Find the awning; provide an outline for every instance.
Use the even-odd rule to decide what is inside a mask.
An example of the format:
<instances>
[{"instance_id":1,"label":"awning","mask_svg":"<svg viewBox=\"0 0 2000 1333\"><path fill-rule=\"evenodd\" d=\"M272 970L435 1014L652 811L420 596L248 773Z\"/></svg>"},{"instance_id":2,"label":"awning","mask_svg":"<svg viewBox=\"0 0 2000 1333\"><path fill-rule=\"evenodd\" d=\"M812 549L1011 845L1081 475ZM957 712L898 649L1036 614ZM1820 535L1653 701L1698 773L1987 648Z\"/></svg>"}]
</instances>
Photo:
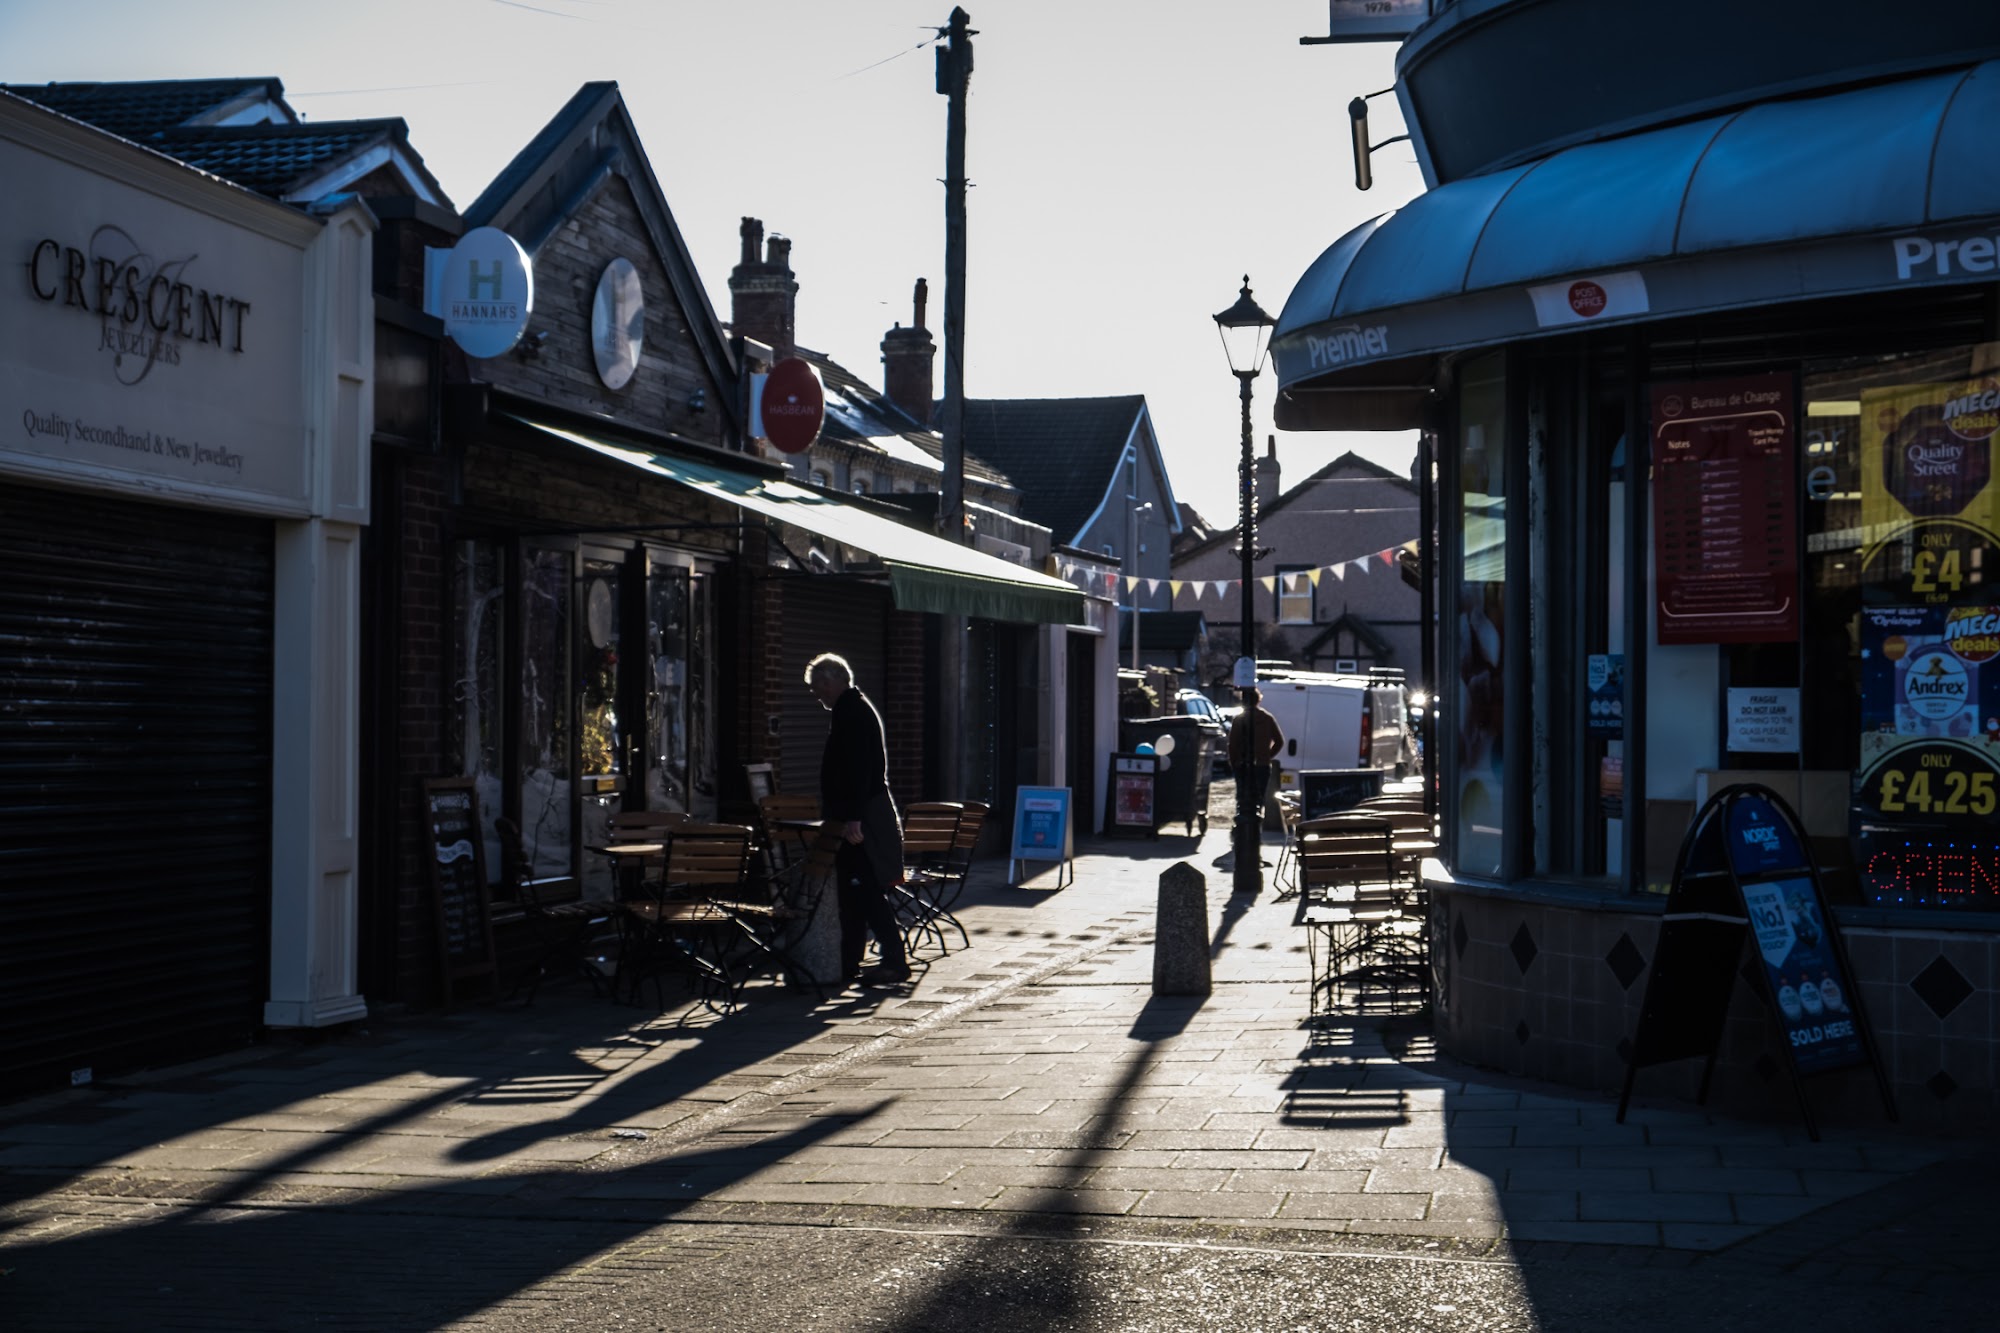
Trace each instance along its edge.
<instances>
[{"instance_id":1,"label":"awning","mask_svg":"<svg viewBox=\"0 0 2000 1333\"><path fill-rule=\"evenodd\" d=\"M671 481L744 510L790 525L879 558L887 571L893 599L899 609L1029 623L1081 624L1085 621L1084 596L1076 586L966 547L958 546L825 493L785 481L757 477L714 464L691 461L585 435L523 417L513 417L519 424Z\"/></svg>"},{"instance_id":2,"label":"awning","mask_svg":"<svg viewBox=\"0 0 2000 1333\"><path fill-rule=\"evenodd\" d=\"M1883 84L1827 96L1764 103L1726 115L1574 147L1534 163L1452 182L1348 233L1326 250L1297 283L1279 319L1271 347L1279 384L1276 423L1286 429L1394 429L1418 426L1439 353L1585 329L1865 292L1992 281L2000 266L2000 61L1962 71Z\"/></svg>"}]
</instances>

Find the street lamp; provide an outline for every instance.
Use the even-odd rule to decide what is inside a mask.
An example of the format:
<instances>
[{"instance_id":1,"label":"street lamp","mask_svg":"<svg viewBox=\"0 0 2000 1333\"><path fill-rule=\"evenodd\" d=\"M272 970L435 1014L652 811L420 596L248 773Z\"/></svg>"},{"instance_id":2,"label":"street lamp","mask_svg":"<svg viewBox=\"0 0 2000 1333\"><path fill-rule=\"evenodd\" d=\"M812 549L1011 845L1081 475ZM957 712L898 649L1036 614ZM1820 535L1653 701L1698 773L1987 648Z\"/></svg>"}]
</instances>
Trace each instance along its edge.
<instances>
[{"instance_id":1,"label":"street lamp","mask_svg":"<svg viewBox=\"0 0 2000 1333\"><path fill-rule=\"evenodd\" d=\"M1256 523L1251 412L1252 381L1260 373L1274 319L1253 300L1246 273L1238 300L1215 318L1231 371L1239 379L1241 403L1241 453L1239 467L1239 550L1241 566L1241 654L1250 664L1250 681L1255 680L1254 609L1254 562L1256 555ZM1236 845L1234 891L1254 895L1262 890L1259 826L1263 794L1246 771L1237 773L1238 808L1234 832Z\"/></svg>"},{"instance_id":2,"label":"street lamp","mask_svg":"<svg viewBox=\"0 0 2000 1333\"><path fill-rule=\"evenodd\" d=\"M1146 502L1133 507L1129 512L1129 525L1130 539L1127 551L1127 563L1132 575L1136 577L1139 569L1138 555L1140 548L1139 537L1141 516L1153 510L1153 502ZM1140 670L1138 585L1134 582L1129 591L1129 611L1131 622L1131 664L1134 671Z\"/></svg>"}]
</instances>

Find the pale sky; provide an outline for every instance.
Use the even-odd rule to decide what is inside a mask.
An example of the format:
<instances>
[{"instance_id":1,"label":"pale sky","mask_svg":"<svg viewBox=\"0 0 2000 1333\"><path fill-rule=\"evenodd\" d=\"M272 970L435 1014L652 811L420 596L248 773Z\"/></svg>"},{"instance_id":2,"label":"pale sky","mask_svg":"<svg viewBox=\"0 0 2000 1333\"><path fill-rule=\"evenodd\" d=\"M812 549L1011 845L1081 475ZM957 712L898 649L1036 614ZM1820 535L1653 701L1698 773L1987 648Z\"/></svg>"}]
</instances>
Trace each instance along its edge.
<instances>
[{"instance_id":1,"label":"pale sky","mask_svg":"<svg viewBox=\"0 0 2000 1333\"><path fill-rule=\"evenodd\" d=\"M586 80L617 80L719 317L725 319L742 215L794 240L798 339L880 386L880 337L908 312L915 278L930 279L930 328L942 333L945 98L935 93L931 42L952 11L950 0L243 0L0 0L0 83L275 75L309 120L398 116L454 203L464 208ZM1325 0L969 0L976 62L968 108L967 394L978 398L1146 394L1177 496L1221 527L1235 523L1240 400L1211 317L1234 301L1243 273L1274 317L1309 263L1341 233L1419 193L1422 184L1407 143L1378 151L1372 191L1354 189L1346 103L1393 83L1393 43L1300 47L1298 37L1327 30ZM1406 472L1414 434L1281 434L1277 449L1287 487L1348 448ZM1268 369L1255 382L1256 451L1270 431L1274 378ZM1393 95L1371 102L1377 140L1403 130Z\"/></svg>"}]
</instances>

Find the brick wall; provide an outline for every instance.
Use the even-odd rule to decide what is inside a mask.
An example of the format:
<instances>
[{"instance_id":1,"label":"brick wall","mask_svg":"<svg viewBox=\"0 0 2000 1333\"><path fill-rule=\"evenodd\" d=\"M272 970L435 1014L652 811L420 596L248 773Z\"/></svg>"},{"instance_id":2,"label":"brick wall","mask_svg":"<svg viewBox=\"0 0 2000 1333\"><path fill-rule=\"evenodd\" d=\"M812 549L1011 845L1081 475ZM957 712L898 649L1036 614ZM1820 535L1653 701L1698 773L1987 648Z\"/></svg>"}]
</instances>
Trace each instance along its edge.
<instances>
[{"instance_id":1,"label":"brick wall","mask_svg":"<svg viewBox=\"0 0 2000 1333\"><path fill-rule=\"evenodd\" d=\"M1434 1015L1440 1046L1458 1059L1520 1075L1616 1094L1625 1077L1624 1051L1636 1028L1661 925L1656 904L1624 909L1619 898L1586 908L1535 901L1520 896L1433 890L1430 948L1440 997ZM1843 930L1858 992L1905 1125L1925 1132L1988 1132L2000 1107L2000 1073L1994 1056L1995 1003L2000 994L2000 943L1978 933L1868 928ZM1737 970L1709 1105L1726 1114L1794 1121L1799 1110L1783 1065L1782 1035L1741 967ZM1870 1071L1852 1068L1807 1079L1806 1096L1820 1124L1874 1127L1887 1123ZM1691 1059L1643 1068L1634 1087L1636 1099L1695 1101L1703 1061Z\"/></svg>"},{"instance_id":2,"label":"brick wall","mask_svg":"<svg viewBox=\"0 0 2000 1333\"><path fill-rule=\"evenodd\" d=\"M717 445L725 443L725 387L710 376L690 329L690 315L675 296L664 267L658 262L631 191L621 176L610 179L542 247L535 257L535 308L527 329L550 334L535 355L516 353L479 362L475 376L503 389L558 405ZM645 305L644 342L636 372L622 389L609 389L598 376L589 333L596 286L606 265L616 256L630 260L640 276ZM704 406L692 409L688 402L700 389Z\"/></svg>"}]
</instances>

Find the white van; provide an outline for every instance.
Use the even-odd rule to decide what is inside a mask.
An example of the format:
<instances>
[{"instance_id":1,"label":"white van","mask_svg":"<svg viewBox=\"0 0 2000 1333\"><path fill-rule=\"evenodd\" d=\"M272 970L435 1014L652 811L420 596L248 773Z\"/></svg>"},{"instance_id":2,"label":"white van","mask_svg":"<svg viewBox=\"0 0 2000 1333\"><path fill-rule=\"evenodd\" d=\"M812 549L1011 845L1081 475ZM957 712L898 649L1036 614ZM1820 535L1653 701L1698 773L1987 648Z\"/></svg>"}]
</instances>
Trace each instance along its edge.
<instances>
[{"instance_id":1,"label":"white van","mask_svg":"<svg viewBox=\"0 0 2000 1333\"><path fill-rule=\"evenodd\" d=\"M1322 769L1381 769L1403 778L1415 765L1415 745L1409 729L1402 673L1381 671L1365 676L1286 671L1258 681L1262 704L1276 719L1286 741L1277 761L1287 774Z\"/></svg>"}]
</instances>

